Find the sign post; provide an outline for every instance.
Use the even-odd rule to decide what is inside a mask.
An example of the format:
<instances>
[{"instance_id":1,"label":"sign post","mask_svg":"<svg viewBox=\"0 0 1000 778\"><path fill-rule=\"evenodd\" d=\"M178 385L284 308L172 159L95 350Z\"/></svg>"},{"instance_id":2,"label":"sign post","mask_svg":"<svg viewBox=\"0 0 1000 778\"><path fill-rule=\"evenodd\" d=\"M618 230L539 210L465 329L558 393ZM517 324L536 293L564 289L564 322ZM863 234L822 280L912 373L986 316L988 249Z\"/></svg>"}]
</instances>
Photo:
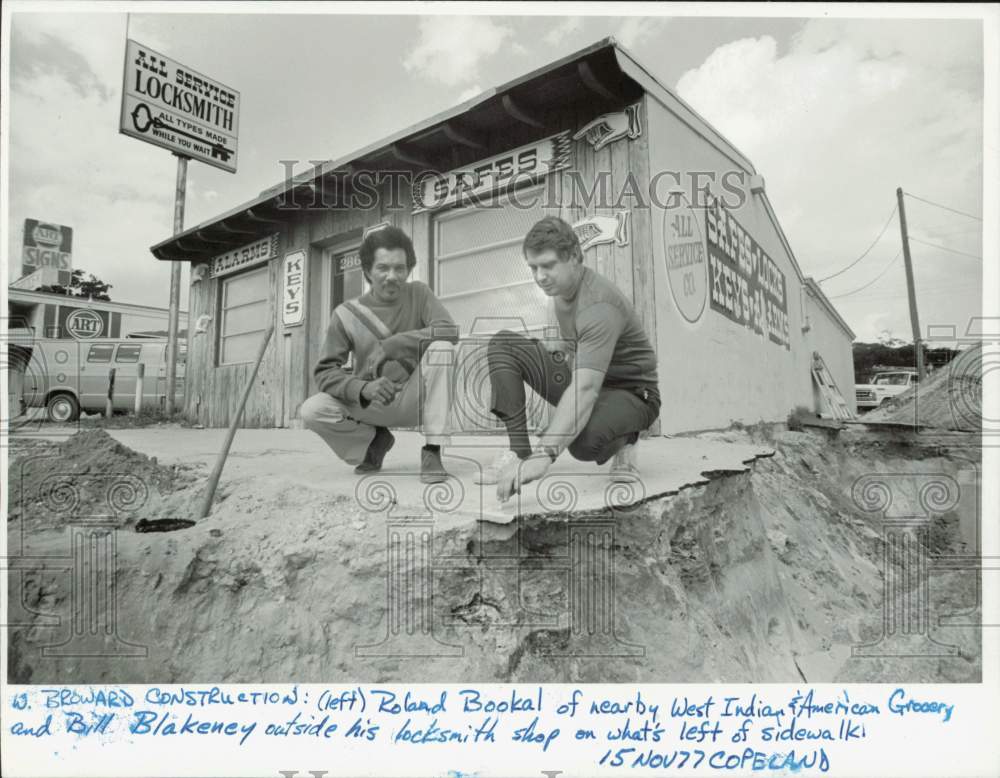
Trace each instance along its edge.
<instances>
[{"instance_id":1,"label":"sign post","mask_svg":"<svg viewBox=\"0 0 1000 778\"><path fill-rule=\"evenodd\" d=\"M171 266L168 318L168 334L166 360L166 387L165 414L168 418L173 415L175 407L176 363L181 275L182 271L180 262L172 261ZM188 157L176 153L177 162L173 233L177 235L183 231Z\"/></svg>"},{"instance_id":2,"label":"sign post","mask_svg":"<svg viewBox=\"0 0 1000 778\"><path fill-rule=\"evenodd\" d=\"M126 46L119 128L120 133L169 150L178 158L176 181L173 234L178 236L183 230L187 169L189 159L197 160L234 174L237 168L240 95L237 91L211 79L131 39L126 39ZM169 295L165 414L174 414L178 325L181 279L181 264L171 260L170 290Z\"/></svg>"}]
</instances>

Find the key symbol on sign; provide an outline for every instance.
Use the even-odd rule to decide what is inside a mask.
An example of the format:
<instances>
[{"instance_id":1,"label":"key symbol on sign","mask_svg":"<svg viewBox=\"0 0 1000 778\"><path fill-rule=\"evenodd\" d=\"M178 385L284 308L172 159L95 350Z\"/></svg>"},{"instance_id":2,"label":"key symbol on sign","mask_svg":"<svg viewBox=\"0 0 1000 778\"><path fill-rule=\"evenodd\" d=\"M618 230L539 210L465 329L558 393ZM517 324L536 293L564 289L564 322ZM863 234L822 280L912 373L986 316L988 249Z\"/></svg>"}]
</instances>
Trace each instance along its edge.
<instances>
[{"instance_id":1,"label":"key symbol on sign","mask_svg":"<svg viewBox=\"0 0 1000 778\"><path fill-rule=\"evenodd\" d=\"M176 134L181 135L211 146L212 158L227 161L233 152L218 143L209 143L203 138L168 125L158 117L153 117L151 111L144 103L139 103L131 114L133 125L138 132L145 133L151 126L155 129L167 129Z\"/></svg>"}]
</instances>

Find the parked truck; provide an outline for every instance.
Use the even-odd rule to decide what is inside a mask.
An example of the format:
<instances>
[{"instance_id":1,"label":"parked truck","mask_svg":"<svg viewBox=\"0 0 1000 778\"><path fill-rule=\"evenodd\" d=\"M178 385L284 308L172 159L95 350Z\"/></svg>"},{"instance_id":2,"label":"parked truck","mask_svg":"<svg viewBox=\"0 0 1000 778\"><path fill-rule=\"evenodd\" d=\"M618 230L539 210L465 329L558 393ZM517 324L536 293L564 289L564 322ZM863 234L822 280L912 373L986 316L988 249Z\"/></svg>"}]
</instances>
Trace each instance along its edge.
<instances>
[{"instance_id":1,"label":"parked truck","mask_svg":"<svg viewBox=\"0 0 1000 778\"><path fill-rule=\"evenodd\" d=\"M918 383L918 376L916 370L904 369L882 372L874 376L869 384L856 384L855 389L857 412L861 412L874 409L888 403L896 396Z\"/></svg>"}]
</instances>

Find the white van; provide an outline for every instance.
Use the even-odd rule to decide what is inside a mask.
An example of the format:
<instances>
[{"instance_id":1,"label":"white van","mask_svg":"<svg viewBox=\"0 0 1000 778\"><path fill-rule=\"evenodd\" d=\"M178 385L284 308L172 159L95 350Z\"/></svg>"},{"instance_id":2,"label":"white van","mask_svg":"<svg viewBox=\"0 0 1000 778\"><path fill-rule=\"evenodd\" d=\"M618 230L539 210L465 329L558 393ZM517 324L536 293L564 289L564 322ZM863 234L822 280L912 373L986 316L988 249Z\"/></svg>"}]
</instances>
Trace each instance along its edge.
<instances>
[{"instance_id":1,"label":"white van","mask_svg":"<svg viewBox=\"0 0 1000 778\"><path fill-rule=\"evenodd\" d=\"M106 411L110 369L115 369L113 404L114 411L134 411L138 364L144 364L142 409L163 409L166 397L166 339L101 339L90 340L62 339L36 339L23 381L24 402L27 407L46 408L49 421L64 423L75 420L82 411L93 413ZM175 392L175 408L183 405L186 343L180 342L178 350L177 377Z\"/></svg>"}]
</instances>

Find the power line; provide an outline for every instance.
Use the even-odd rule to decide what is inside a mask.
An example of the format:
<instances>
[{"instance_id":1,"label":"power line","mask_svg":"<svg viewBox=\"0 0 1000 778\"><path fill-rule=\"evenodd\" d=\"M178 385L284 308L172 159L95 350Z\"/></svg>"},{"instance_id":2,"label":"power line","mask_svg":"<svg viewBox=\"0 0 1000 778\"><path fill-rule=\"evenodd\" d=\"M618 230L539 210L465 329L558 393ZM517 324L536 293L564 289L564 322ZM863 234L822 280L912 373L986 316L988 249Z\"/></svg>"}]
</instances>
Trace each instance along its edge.
<instances>
[{"instance_id":1,"label":"power line","mask_svg":"<svg viewBox=\"0 0 1000 778\"><path fill-rule=\"evenodd\" d=\"M941 204L918 196L907 192L903 193L909 197L954 213L968 217L980 222L984 221L981 218L969 213L946 206Z\"/></svg>"},{"instance_id":2,"label":"power line","mask_svg":"<svg viewBox=\"0 0 1000 778\"><path fill-rule=\"evenodd\" d=\"M830 299L837 299L853 295L861 291L870 286L880 279L898 260L901 254L901 249L895 256L883 269L878 275L869 282L853 291L842 294L830 296Z\"/></svg>"},{"instance_id":3,"label":"power line","mask_svg":"<svg viewBox=\"0 0 1000 778\"><path fill-rule=\"evenodd\" d=\"M861 255L847 266L833 274L820 279L817 283L822 283L845 272L854 266L865 257L882 237L896 213L897 208L895 205L885 224L875 239Z\"/></svg>"},{"instance_id":4,"label":"power line","mask_svg":"<svg viewBox=\"0 0 1000 778\"><path fill-rule=\"evenodd\" d=\"M957 235L968 235L977 232L981 232L982 228L972 225L966 227L962 229L949 232L940 233L935 230L947 225L939 225L935 228L923 228L922 231L926 233L932 234L936 237L940 238L947 237L951 237Z\"/></svg>"},{"instance_id":5,"label":"power line","mask_svg":"<svg viewBox=\"0 0 1000 778\"><path fill-rule=\"evenodd\" d=\"M958 294L966 290L970 292L981 292L981 284L975 283L965 283L946 287L939 287L920 292L921 299L936 297L942 295L951 295ZM877 291L867 295L862 295L852 301L868 301L885 300L900 301L900 293L892 294Z\"/></svg>"},{"instance_id":6,"label":"power line","mask_svg":"<svg viewBox=\"0 0 1000 778\"><path fill-rule=\"evenodd\" d=\"M910 236L910 240L931 247L945 251L961 255L982 261L982 257L965 252L949 248L938 244L925 241Z\"/></svg>"}]
</instances>

